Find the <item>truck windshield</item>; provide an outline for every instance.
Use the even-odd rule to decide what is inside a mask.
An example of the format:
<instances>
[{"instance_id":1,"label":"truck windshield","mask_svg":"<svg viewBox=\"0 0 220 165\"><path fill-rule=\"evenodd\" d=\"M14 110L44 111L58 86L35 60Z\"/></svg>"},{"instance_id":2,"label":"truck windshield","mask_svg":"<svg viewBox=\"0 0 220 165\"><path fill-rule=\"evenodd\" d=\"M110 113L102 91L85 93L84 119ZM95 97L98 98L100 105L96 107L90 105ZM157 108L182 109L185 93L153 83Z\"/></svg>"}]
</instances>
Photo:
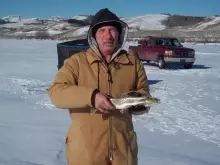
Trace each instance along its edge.
<instances>
[{"instance_id":1,"label":"truck windshield","mask_svg":"<svg viewBox=\"0 0 220 165\"><path fill-rule=\"evenodd\" d=\"M182 47L181 43L176 39L158 39L156 43L157 45L162 46L169 46Z\"/></svg>"}]
</instances>

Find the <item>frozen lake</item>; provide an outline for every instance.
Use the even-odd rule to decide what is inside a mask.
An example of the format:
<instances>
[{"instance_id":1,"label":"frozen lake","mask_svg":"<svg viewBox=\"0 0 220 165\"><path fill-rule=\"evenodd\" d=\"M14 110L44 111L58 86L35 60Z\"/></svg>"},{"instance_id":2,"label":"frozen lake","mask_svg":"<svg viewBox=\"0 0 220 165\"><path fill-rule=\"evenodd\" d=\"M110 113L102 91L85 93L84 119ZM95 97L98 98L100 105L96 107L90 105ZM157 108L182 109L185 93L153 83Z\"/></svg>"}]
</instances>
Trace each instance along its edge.
<instances>
[{"instance_id":1,"label":"frozen lake","mask_svg":"<svg viewBox=\"0 0 220 165\"><path fill-rule=\"evenodd\" d=\"M145 68L148 76L151 94L161 100L161 104L152 108L149 114L134 117L135 128L138 136L139 152L139 165L206 165L220 165L220 67L219 63L220 59L220 44L184 44L185 46L196 49L196 61L194 67L189 70L184 69L181 67L171 66L167 69L163 70L158 69L154 64L145 64ZM51 104L47 95L46 90L53 79L57 69L57 58L56 45L58 41L16 40L10 40L0 39L0 165L64 165L66 162L65 158L64 139L66 133L69 127L70 120L67 111L55 109ZM127 43L126 47L131 43Z\"/></svg>"}]
</instances>

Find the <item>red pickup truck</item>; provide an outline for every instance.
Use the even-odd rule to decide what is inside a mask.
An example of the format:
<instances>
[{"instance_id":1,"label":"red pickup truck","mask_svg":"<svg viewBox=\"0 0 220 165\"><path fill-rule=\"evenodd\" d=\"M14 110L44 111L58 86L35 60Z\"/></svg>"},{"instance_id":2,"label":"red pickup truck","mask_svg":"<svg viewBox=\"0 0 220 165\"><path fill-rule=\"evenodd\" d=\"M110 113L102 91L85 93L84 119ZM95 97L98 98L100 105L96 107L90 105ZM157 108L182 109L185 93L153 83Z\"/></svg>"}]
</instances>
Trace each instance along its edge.
<instances>
[{"instance_id":1,"label":"red pickup truck","mask_svg":"<svg viewBox=\"0 0 220 165\"><path fill-rule=\"evenodd\" d=\"M149 62L151 61L155 61L160 69L161 69L165 68L167 64L172 64L170 63L181 65L185 66L183 67L187 69L188 69L192 68L193 64L195 61L195 50L193 49L187 48L182 45L177 38L169 37L158 37L148 36L143 40L139 41L137 46L129 46L128 51L137 55L141 61L145 61Z\"/></svg>"}]
</instances>

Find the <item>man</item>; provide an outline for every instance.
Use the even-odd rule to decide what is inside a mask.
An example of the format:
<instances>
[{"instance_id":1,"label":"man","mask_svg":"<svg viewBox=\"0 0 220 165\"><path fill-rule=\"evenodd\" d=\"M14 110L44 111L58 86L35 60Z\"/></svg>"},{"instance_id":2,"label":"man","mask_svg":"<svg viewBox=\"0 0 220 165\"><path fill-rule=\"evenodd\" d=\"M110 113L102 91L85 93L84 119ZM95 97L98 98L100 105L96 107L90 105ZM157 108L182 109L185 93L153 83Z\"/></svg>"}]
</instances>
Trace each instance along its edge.
<instances>
[{"instance_id":1,"label":"man","mask_svg":"<svg viewBox=\"0 0 220 165\"><path fill-rule=\"evenodd\" d=\"M112 105L107 97L119 97L123 93L134 91L145 94L149 94L147 79L144 68L136 56L127 53L122 47L126 40L128 29L127 24L122 21L112 12L106 8L100 10L95 16L88 33L88 42L91 47L84 52L75 54L65 61L63 67L58 71L52 84L48 90L48 93L53 104L58 108L69 109L70 116L72 121L71 125L66 137L66 152L68 165L137 165L137 145L136 134L133 129L132 116L132 110L122 114L116 111L111 111ZM99 111L91 116L90 112L94 108Z\"/></svg>"}]
</instances>

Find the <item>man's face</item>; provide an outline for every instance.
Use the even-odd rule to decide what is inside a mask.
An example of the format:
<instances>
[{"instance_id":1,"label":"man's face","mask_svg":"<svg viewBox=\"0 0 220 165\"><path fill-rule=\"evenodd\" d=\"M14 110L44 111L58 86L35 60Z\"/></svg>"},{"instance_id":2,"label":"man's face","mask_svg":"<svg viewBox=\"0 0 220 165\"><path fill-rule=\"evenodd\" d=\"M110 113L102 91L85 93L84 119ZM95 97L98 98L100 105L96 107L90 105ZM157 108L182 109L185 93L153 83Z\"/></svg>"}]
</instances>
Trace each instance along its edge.
<instances>
[{"instance_id":1,"label":"man's face","mask_svg":"<svg viewBox=\"0 0 220 165\"><path fill-rule=\"evenodd\" d=\"M112 52L113 52L115 48L118 43L118 39L119 33L116 27L112 26L103 26L101 27L97 30L95 35L97 44L98 44L98 47L102 54L112 54Z\"/></svg>"}]
</instances>

